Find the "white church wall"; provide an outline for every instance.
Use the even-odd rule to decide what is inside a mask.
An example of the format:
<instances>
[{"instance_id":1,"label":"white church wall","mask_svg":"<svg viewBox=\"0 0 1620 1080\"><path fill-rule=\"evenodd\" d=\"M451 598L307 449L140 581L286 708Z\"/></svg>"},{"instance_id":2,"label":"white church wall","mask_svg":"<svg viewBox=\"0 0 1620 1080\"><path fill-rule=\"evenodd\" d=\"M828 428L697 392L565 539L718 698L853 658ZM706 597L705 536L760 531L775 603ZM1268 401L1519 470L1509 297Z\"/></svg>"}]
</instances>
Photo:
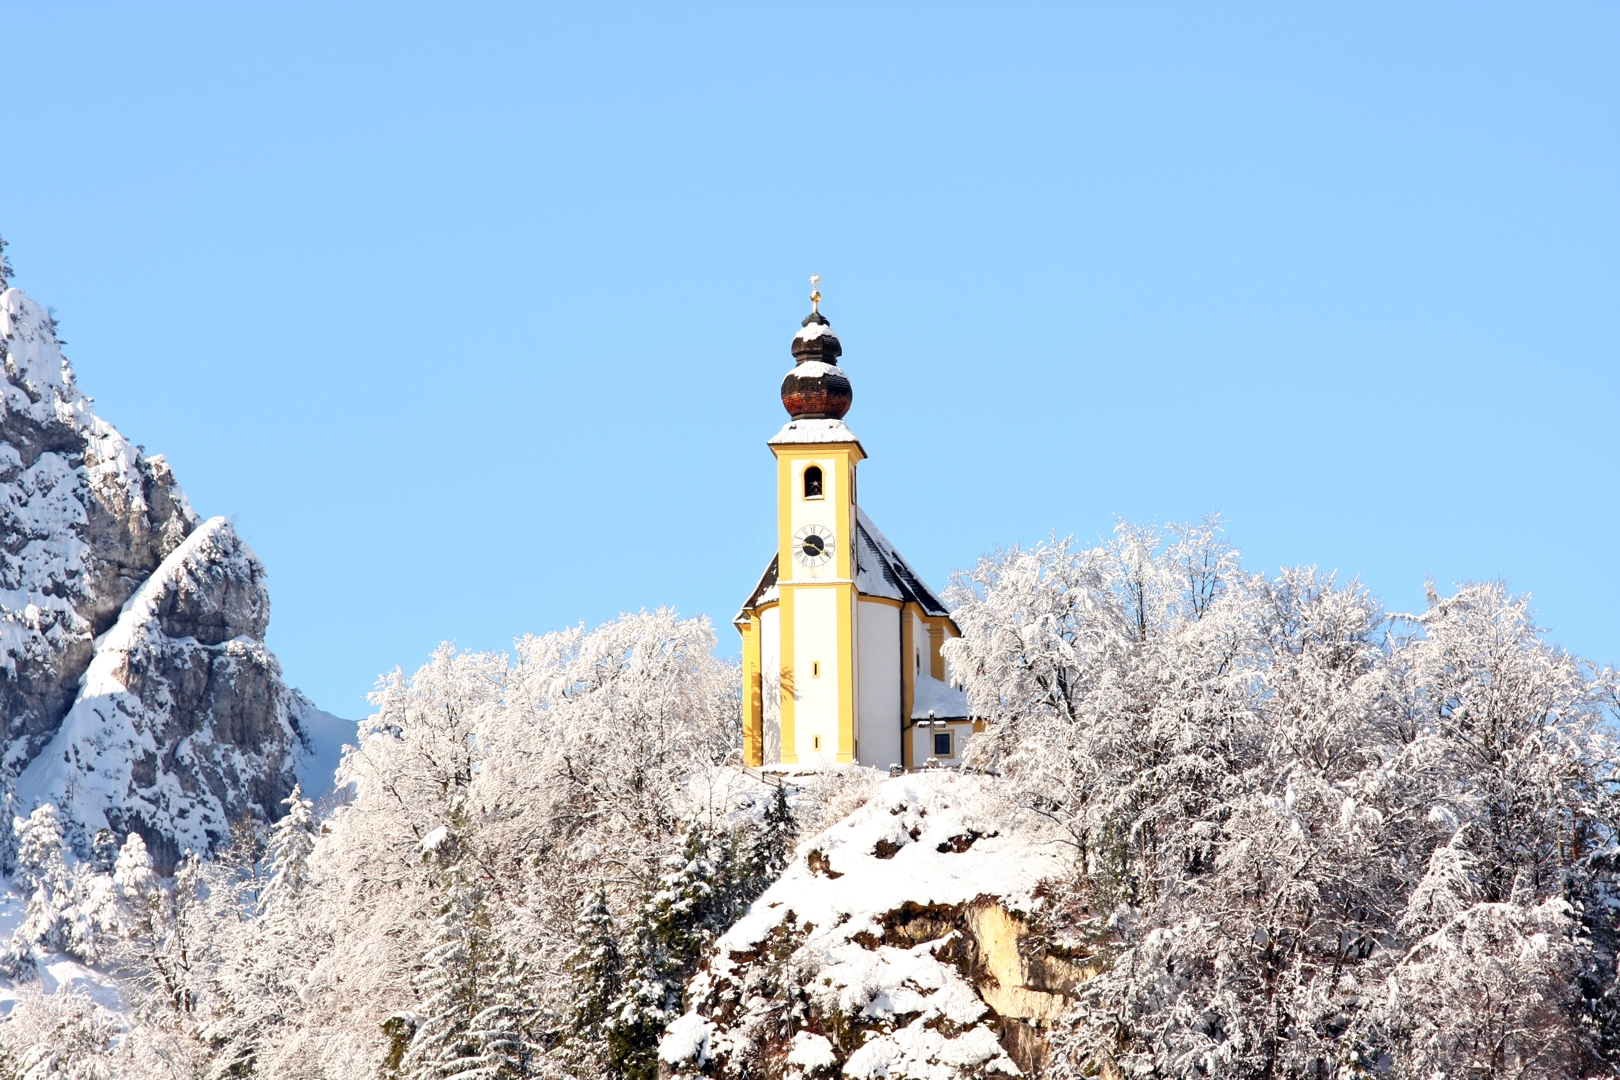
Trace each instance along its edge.
<instances>
[{"instance_id":1,"label":"white church wall","mask_svg":"<svg viewBox=\"0 0 1620 1080\"><path fill-rule=\"evenodd\" d=\"M951 723L948 727L912 727L911 732L914 766L920 767L931 757L937 758L942 765L960 765L968 739L973 735L971 722ZM934 735L948 730L952 736L951 742L952 754L948 756L934 754Z\"/></svg>"},{"instance_id":2,"label":"white church wall","mask_svg":"<svg viewBox=\"0 0 1620 1080\"><path fill-rule=\"evenodd\" d=\"M762 714L763 739L762 760L767 764L779 764L781 760L781 703L780 624L779 607L772 606L760 613Z\"/></svg>"},{"instance_id":3,"label":"white church wall","mask_svg":"<svg viewBox=\"0 0 1620 1080\"><path fill-rule=\"evenodd\" d=\"M794 589L795 622L793 638L794 740L799 763L835 763L837 753L839 689L838 652L838 590L830 587Z\"/></svg>"},{"instance_id":4,"label":"white church wall","mask_svg":"<svg viewBox=\"0 0 1620 1080\"><path fill-rule=\"evenodd\" d=\"M862 764L882 769L902 761L900 720L901 700L900 609L894 605L861 600L857 605L858 691L858 759Z\"/></svg>"}]
</instances>

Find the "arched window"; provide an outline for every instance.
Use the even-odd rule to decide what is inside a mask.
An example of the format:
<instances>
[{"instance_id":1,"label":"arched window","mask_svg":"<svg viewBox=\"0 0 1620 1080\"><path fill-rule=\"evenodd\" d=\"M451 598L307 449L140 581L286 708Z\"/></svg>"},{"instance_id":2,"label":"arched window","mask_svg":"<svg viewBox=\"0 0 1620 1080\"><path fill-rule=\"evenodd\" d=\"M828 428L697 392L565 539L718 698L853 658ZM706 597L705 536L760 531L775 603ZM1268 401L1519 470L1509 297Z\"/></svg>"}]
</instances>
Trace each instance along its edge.
<instances>
[{"instance_id":1,"label":"arched window","mask_svg":"<svg viewBox=\"0 0 1620 1080\"><path fill-rule=\"evenodd\" d=\"M811 465L805 469L803 476L804 495L805 499L819 498L823 497L823 474L819 466Z\"/></svg>"}]
</instances>

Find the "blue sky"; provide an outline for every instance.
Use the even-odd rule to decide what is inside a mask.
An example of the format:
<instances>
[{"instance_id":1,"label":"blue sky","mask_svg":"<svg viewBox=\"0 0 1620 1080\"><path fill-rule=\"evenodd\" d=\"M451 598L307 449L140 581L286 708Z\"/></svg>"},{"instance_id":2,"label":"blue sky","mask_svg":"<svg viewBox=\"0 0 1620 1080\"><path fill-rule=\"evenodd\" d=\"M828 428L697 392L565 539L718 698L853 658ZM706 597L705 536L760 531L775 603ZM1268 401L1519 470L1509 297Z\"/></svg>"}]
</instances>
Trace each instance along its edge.
<instances>
[{"instance_id":1,"label":"blue sky","mask_svg":"<svg viewBox=\"0 0 1620 1080\"><path fill-rule=\"evenodd\" d=\"M724 650L737 648L728 621L772 551L774 473L765 441L785 419L776 393L815 270L857 394L848 420L872 456L862 467L862 504L934 585L996 546L1067 532L1094 540L1121 517L1177 520L1220 511L1252 569L1309 562L1359 577L1393 609L1421 607L1423 581L1499 577L1532 594L1555 641L1604 662L1620 662L1620 578L1610 566L1620 531L1620 63L1620 6L1598 5L811 5L1 5L6 127L0 222L21 287L57 310L81 383L125 435L169 457L200 513L231 515L270 569L271 639L289 678L331 711L356 717L378 672L421 664L437 641L504 649L515 636L661 604L713 617Z\"/></svg>"}]
</instances>

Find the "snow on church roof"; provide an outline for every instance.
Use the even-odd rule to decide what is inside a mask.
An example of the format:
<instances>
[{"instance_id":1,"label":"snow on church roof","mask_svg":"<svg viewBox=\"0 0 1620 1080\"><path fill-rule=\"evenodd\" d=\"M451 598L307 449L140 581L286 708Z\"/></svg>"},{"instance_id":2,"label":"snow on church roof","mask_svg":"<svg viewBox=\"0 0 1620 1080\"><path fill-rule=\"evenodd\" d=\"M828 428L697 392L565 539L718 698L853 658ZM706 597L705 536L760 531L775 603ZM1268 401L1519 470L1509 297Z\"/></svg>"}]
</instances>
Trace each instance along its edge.
<instances>
[{"instance_id":1,"label":"snow on church roof","mask_svg":"<svg viewBox=\"0 0 1620 1080\"><path fill-rule=\"evenodd\" d=\"M856 591L864 595L917 603L927 615L948 616L947 609L864 512L857 506ZM749 611L778 599L779 557L774 557L734 620L735 623L746 623Z\"/></svg>"},{"instance_id":2,"label":"snow on church roof","mask_svg":"<svg viewBox=\"0 0 1620 1080\"><path fill-rule=\"evenodd\" d=\"M841 419L821 418L793 419L775 436L768 440L768 445L842 443L858 443L858 439ZM821 365L831 370L840 370L827 365Z\"/></svg>"},{"instance_id":3,"label":"snow on church roof","mask_svg":"<svg viewBox=\"0 0 1620 1080\"><path fill-rule=\"evenodd\" d=\"M916 678L912 719L967 719L973 716L966 694L961 690L933 677L927 673L919 672Z\"/></svg>"},{"instance_id":4,"label":"snow on church roof","mask_svg":"<svg viewBox=\"0 0 1620 1080\"><path fill-rule=\"evenodd\" d=\"M755 588L734 619L734 624L746 624L749 618L748 612L762 604L779 600L778 577L778 555L773 557Z\"/></svg>"},{"instance_id":5,"label":"snow on church roof","mask_svg":"<svg viewBox=\"0 0 1620 1080\"><path fill-rule=\"evenodd\" d=\"M856 587L858 592L868 595L915 602L929 615L940 616L949 615L944 606L862 509L856 507L858 537Z\"/></svg>"}]
</instances>

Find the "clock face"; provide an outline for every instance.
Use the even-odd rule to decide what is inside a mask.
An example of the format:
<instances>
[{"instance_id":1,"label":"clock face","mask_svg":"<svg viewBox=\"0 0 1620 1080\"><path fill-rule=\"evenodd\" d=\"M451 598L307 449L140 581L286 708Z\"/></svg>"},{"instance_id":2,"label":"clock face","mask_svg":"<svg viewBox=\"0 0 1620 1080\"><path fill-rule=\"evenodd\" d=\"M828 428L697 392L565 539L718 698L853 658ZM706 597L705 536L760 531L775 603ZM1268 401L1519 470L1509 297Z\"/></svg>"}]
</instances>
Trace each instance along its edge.
<instances>
[{"instance_id":1,"label":"clock face","mask_svg":"<svg viewBox=\"0 0 1620 1080\"><path fill-rule=\"evenodd\" d=\"M809 525L802 528L795 534L793 551L796 561L807 566L822 566L832 559L834 551L834 541L829 531L822 526Z\"/></svg>"}]
</instances>

